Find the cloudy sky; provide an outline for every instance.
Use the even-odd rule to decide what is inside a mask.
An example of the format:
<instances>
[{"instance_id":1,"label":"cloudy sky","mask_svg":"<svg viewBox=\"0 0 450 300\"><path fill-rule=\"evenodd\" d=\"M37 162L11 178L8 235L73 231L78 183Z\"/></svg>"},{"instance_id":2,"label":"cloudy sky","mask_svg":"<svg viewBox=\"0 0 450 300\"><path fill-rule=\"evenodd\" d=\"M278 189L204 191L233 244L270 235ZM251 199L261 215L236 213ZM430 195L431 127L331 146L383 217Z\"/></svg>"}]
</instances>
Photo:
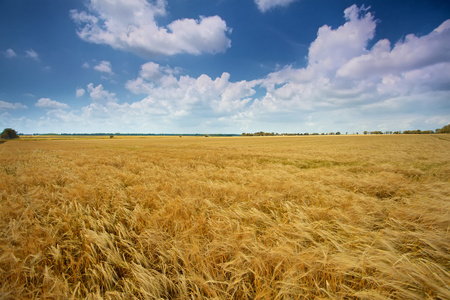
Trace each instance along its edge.
<instances>
[{"instance_id":1,"label":"cloudy sky","mask_svg":"<svg viewBox=\"0 0 450 300\"><path fill-rule=\"evenodd\" d=\"M0 0L0 129L11 127L22 133L116 133L235 133L263 131L276 132L361 132L365 130L379 130L436 129L450 123L450 0L378 0L358 1L336 0L36 0Z\"/></svg>"}]
</instances>

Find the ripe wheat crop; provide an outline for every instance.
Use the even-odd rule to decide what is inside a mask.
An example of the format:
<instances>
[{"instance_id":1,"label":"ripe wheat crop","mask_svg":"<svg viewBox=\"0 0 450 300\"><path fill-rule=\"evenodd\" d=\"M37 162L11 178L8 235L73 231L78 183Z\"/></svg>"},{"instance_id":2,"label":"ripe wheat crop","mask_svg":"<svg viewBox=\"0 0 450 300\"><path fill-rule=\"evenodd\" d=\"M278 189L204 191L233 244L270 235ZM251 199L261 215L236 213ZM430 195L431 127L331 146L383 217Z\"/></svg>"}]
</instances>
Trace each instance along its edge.
<instances>
[{"instance_id":1,"label":"ripe wheat crop","mask_svg":"<svg viewBox=\"0 0 450 300\"><path fill-rule=\"evenodd\" d=\"M178 137L137 137L49 139L43 138L23 138L0 145L0 299L450 299L450 135L401 135L392 136L234 137L230 138Z\"/></svg>"}]
</instances>

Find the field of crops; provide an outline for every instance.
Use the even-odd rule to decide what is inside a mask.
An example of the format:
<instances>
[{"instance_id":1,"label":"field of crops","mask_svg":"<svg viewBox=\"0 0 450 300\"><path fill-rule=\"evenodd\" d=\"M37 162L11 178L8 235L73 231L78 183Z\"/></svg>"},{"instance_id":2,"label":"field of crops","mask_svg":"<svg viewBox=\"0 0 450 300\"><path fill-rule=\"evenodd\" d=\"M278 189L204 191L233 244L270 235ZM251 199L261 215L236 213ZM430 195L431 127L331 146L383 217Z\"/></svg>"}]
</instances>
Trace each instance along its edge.
<instances>
[{"instance_id":1,"label":"field of crops","mask_svg":"<svg viewBox=\"0 0 450 300\"><path fill-rule=\"evenodd\" d=\"M25 137L0 144L0 299L325 299L450 299L450 135L328 136L272 137L107 137L85 138Z\"/></svg>"}]
</instances>

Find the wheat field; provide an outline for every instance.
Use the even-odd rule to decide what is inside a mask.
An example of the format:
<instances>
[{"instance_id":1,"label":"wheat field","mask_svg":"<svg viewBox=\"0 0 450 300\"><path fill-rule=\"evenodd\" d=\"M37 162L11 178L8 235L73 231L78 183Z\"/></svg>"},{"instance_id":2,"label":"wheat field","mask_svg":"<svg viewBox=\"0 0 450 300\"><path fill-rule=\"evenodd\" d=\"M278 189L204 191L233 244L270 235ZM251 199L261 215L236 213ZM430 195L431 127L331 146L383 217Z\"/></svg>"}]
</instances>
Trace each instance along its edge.
<instances>
[{"instance_id":1,"label":"wheat field","mask_svg":"<svg viewBox=\"0 0 450 300\"><path fill-rule=\"evenodd\" d=\"M450 135L384 135L379 136L225 137L83 137L26 137L0 144L0 299L450 299Z\"/></svg>"}]
</instances>

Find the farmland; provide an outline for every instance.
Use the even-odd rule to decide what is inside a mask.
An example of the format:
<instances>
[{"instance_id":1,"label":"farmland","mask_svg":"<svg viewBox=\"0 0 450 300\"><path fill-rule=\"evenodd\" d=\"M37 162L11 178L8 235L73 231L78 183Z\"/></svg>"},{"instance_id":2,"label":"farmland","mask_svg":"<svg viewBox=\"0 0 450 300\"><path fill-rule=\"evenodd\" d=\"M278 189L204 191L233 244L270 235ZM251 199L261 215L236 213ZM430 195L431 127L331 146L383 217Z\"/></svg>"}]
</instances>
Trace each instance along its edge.
<instances>
[{"instance_id":1,"label":"farmland","mask_svg":"<svg viewBox=\"0 0 450 300\"><path fill-rule=\"evenodd\" d=\"M86 138L23 137L0 145L0 298L8 299L319 299L450 299L450 135L431 135L264 137L94 137Z\"/></svg>"}]
</instances>

